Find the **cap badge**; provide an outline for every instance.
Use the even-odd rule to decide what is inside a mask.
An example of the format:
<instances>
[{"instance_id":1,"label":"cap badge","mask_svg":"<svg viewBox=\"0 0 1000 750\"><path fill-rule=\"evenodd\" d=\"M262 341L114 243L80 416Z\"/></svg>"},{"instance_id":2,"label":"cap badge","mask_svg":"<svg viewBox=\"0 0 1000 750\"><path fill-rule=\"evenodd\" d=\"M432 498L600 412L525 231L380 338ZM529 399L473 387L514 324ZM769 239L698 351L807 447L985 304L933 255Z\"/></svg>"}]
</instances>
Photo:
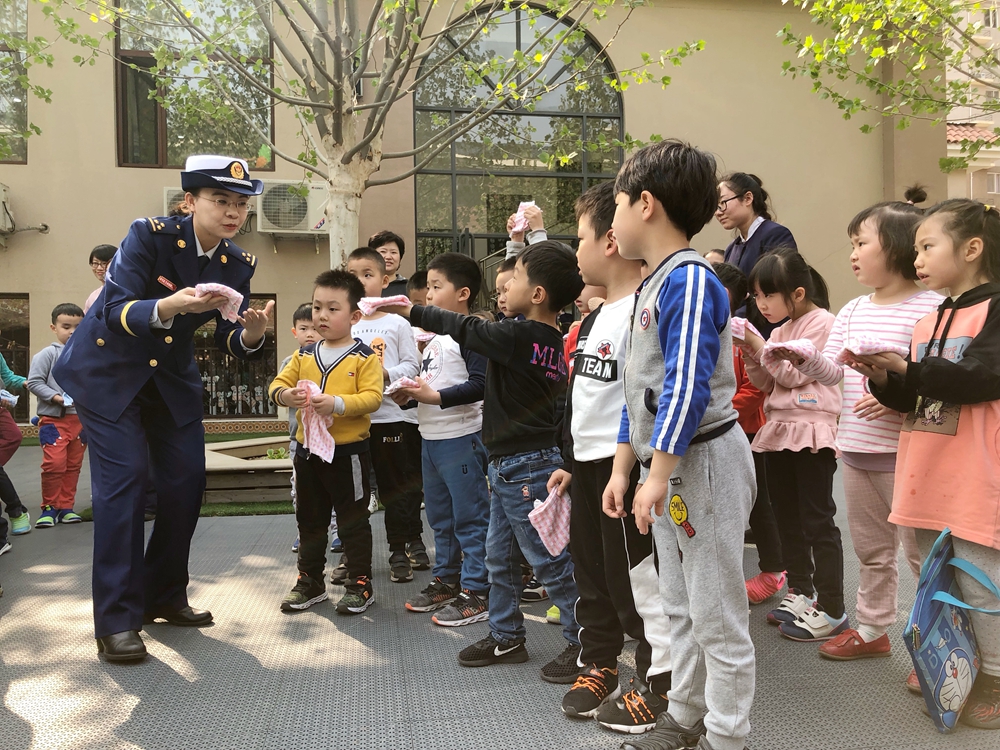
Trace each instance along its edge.
<instances>
[{"instance_id":1,"label":"cap badge","mask_svg":"<svg viewBox=\"0 0 1000 750\"><path fill-rule=\"evenodd\" d=\"M241 163L235 161L230 168L230 173L233 178L240 180L244 179L245 173Z\"/></svg>"}]
</instances>

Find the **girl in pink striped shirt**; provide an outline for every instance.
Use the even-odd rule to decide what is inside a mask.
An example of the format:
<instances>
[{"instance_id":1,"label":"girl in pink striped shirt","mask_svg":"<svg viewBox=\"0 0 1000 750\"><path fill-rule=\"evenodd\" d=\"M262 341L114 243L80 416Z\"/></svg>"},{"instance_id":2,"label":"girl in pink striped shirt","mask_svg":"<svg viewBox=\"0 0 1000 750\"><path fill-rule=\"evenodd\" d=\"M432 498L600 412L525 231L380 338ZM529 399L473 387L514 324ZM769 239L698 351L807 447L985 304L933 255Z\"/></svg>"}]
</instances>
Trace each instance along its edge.
<instances>
[{"instance_id":1,"label":"girl in pink striped shirt","mask_svg":"<svg viewBox=\"0 0 1000 750\"><path fill-rule=\"evenodd\" d=\"M860 284L875 290L848 303L837 316L823 353L806 358L788 350L775 351L776 356L791 362L799 371L825 385L837 385L843 379L843 403L836 444L841 454L849 526L855 551L861 563L857 607L858 629L848 629L820 646L820 655L837 661L890 655L890 642L885 630L896 620L898 579L897 554L900 542L915 577L919 577L921 560L913 529L898 527L888 521L892 501L897 444L904 416L883 406L868 392L866 380L861 374L835 361L842 350L856 345L858 335L904 351L908 347L916 322L939 306L942 297L935 292L922 290L916 283L914 233L923 212L908 203L892 202L875 205L861 212L851 222L848 231L852 243L851 266Z\"/></svg>"}]
</instances>

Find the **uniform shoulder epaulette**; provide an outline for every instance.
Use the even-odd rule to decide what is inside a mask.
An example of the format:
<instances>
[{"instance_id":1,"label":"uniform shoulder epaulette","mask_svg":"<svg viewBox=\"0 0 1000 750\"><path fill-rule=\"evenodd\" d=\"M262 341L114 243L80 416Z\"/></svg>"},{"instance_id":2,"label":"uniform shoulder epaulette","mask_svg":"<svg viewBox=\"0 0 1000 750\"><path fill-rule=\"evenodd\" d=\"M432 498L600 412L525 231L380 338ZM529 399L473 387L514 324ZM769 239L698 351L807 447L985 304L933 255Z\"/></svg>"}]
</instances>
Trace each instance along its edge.
<instances>
[{"instance_id":1,"label":"uniform shoulder epaulette","mask_svg":"<svg viewBox=\"0 0 1000 750\"><path fill-rule=\"evenodd\" d=\"M153 233L176 234L180 231L180 224L176 219L168 217L150 217L145 220L150 229Z\"/></svg>"},{"instance_id":2,"label":"uniform shoulder epaulette","mask_svg":"<svg viewBox=\"0 0 1000 750\"><path fill-rule=\"evenodd\" d=\"M243 261L252 268L256 266L257 262L256 256L244 250L228 240L223 240L223 245L228 254Z\"/></svg>"}]
</instances>

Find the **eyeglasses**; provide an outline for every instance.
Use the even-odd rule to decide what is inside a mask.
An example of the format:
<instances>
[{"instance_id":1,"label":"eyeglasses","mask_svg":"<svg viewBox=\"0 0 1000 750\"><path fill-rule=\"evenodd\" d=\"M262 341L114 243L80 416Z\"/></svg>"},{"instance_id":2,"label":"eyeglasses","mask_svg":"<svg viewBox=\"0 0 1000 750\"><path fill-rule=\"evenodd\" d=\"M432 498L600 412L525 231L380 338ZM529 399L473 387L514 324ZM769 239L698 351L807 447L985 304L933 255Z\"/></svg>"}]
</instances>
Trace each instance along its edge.
<instances>
[{"instance_id":1,"label":"eyeglasses","mask_svg":"<svg viewBox=\"0 0 1000 750\"><path fill-rule=\"evenodd\" d=\"M195 196L214 203L216 207L222 210L232 207L241 212L247 211L249 206L249 201L245 200L235 201L231 201L221 198L214 199L201 196Z\"/></svg>"},{"instance_id":2,"label":"eyeglasses","mask_svg":"<svg viewBox=\"0 0 1000 750\"><path fill-rule=\"evenodd\" d=\"M110 261L106 262L98 261L94 261L90 263L90 267L96 270L106 269L109 265Z\"/></svg>"},{"instance_id":3,"label":"eyeglasses","mask_svg":"<svg viewBox=\"0 0 1000 750\"><path fill-rule=\"evenodd\" d=\"M727 203L735 199L739 199L741 196L734 195L728 198L722 199L717 207L717 212L721 213L727 211Z\"/></svg>"}]
</instances>

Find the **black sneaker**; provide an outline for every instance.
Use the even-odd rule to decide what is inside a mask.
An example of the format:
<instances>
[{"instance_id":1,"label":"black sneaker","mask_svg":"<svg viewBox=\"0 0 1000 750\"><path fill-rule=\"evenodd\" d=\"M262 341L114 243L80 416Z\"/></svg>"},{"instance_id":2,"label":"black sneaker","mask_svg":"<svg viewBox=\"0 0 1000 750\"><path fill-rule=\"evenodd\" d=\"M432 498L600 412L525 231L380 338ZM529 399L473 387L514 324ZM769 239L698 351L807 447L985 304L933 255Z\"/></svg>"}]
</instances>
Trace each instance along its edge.
<instances>
[{"instance_id":1,"label":"black sneaker","mask_svg":"<svg viewBox=\"0 0 1000 750\"><path fill-rule=\"evenodd\" d=\"M562 710L568 716L578 718L593 718L603 702L617 698L621 692L617 669L605 668L599 668L594 664L590 664L577 677L573 685L562 701Z\"/></svg>"},{"instance_id":2,"label":"black sneaker","mask_svg":"<svg viewBox=\"0 0 1000 750\"><path fill-rule=\"evenodd\" d=\"M346 590L345 594L336 605L336 611L341 614L353 615L362 613L369 608L374 601L373 591L370 579L366 576L361 576L346 585Z\"/></svg>"},{"instance_id":3,"label":"black sneaker","mask_svg":"<svg viewBox=\"0 0 1000 750\"><path fill-rule=\"evenodd\" d=\"M699 746L700 741L706 730L703 721L699 720L695 726L690 728L683 728L673 720L667 712L662 712L657 718L654 729L644 736L627 740L620 746L620 750L691 750Z\"/></svg>"},{"instance_id":4,"label":"black sneaker","mask_svg":"<svg viewBox=\"0 0 1000 750\"><path fill-rule=\"evenodd\" d=\"M439 612L432 616L432 621L438 625L448 627L456 627L471 624L489 619L488 603L471 591L463 589L454 601Z\"/></svg>"},{"instance_id":5,"label":"black sneaker","mask_svg":"<svg viewBox=\"0 0 1000 750\"><path fill-rule=\"evenodd\" d=\"M658 716L667 710L668 702L666 697L655 693L637 677L630 679L630 689L615 700L609 701L600 707L596 715L597 721L604 727L621 733L640 734L651 730L655 727Z\"/></svg>"},{"instance_id":6,"label":"black sneaker","mask_svg":"<svg viewBox=\"0 0 1000 750\"><path fill-rule=\"evenodd\" d=\"M446 606L455 600L460 590L457 584L450 584L435 578L422 592L405 603L407 609L414 612L427 612L434 611Z\"/></svg>"},{"instance_id":7,"label":"black sneaker","mask_svg":"<svg viewBox=\"0 0 1000 750\"><path fill-rule=\"evenodd\" d=\"M496 641L491 635L462 650L458 656L458 662L461 666L470 667L478 667L491 666L497 664L506 664L523 663L529 658L523 641L510 646L505 646Z\"/></svg>"},{"instance_id":8,"label":"black sneaker","mask_svg":"<svg viewBox=\"0 0 1000 750\"><path fill-rule=\"evenodd\" d=\"M338 566L331 572L331 583L335 585L344 585L349 577L346 554L341 556Z\"/></svg>"},{"instance_id":9,"label":"black sneaker","mask_svg":"<svg viewBox=\"0 0 1000 750\"><path fill-rule=\"evenodd\" d=\"M410 561L405 551L392 551L389 558L390 572L390 580L393 582L409 582L413 580L413 574Z\"/></svg>"},{"instance_id":10,"label":"black sneaker","mask_svg":"<svg viewBox=\"0 0 1000 750\"><path fill-rule=\"evenodd\" d=\"M414 570L427 570L431 567L428 553L422 539L406 543L406 553Z\"/></svg>"},{"instance_id":11,"label":"black sneaker","mask_svg":"<svg viewBox=\"0 0 1000 750\"><path fill-rule=\"evenodd\" d=\"M325 586L321 583L304 574L300 574L296 584L280 605L281 610L287 612L304 610L319 602L327 599L328 595Z\"/></svg>"},{"instance_id":12,"label":"black sneaker","mask_svg":"<svg viewBox=\"0 0 1000 750\"><path fill-rule=\"evenodd\" d=\"M549 683L564 684L574 683L581 670L577 662L581 651L580 645L569 644L558 656L543 667L540 671L541 678Z\"/></svg>"},{"instance_id":13,"label":"black sneaker","mask_svg":"<svg viewBox=\"0 0 1000 750\"><path fill-rule=\"evenodd\" d=\"M532 575L524 579L524 586L520 598L522 602L535 602L547 600L549 597L542 583Z\"/></svg>"},{"instance_id":14,"label":"black sneaker","mask_svg":"<svg viewBox=\"0 0 1000 750\"><path fill-rule=\"evenodd\" d=\"M975 682L971 693L960 719L962 723L975 728L987 730L995 730L1000 729L1000 677L995 677L980 671Z\"/></svg>"}]
</instances>

